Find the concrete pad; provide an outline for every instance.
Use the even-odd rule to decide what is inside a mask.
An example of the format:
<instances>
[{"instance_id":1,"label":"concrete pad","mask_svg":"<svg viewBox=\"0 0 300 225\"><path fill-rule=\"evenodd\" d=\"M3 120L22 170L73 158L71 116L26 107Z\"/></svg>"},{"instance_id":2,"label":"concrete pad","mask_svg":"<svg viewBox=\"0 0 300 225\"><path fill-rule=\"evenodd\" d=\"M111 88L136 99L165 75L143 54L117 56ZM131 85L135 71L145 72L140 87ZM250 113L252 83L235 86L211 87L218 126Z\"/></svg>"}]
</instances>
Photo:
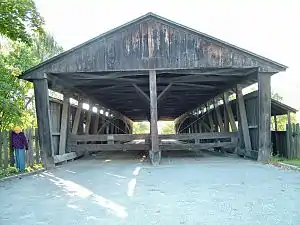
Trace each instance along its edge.
<instances>
[{"instance_id":1,"label":"concrete pad","mask_svg":"<svg viewBox=\"0 0 300 225\"><path fill-rule=\"evenodd\" d=\"M60 224L69 225L100 224L119 225L124 224L128 225L157 224L167 225L186 224L192 225L215 224L249 225L258 224L300 224L300 173L293 171L284 171L277 167L261 164L240 158L215 156L204 154L199 157L190 153L181 157L179 153L171 154L164 153L162 164L154 168L142 155L106 153L87 157L42 173L24 178L0 183L0 225L32 225L39 224L56 225Z\"/></svg>"}]
</instances>

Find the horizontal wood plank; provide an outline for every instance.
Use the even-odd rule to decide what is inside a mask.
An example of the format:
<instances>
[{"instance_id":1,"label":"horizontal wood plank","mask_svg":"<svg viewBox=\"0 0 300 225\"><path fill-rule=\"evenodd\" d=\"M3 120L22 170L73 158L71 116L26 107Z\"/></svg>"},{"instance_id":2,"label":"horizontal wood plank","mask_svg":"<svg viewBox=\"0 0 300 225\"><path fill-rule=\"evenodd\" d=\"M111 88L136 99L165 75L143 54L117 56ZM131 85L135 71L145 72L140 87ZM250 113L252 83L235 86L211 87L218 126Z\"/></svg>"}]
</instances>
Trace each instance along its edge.
<instances>
[{"instance_id":1,"label":"horizontal wood plank","mask_svg":"<svg viewBox=\"0 0 300 225\"><path fill-rule=\"evenodd\" d=\"M96 135L75 135L71 134L70 136L71 140L76 141L84 141L82 142L91 141L106 141L110 140L119 141L126 141L141 140L150 138L150 134L108 134L102 135L104 134ZM178 140L184 140L203 139L211 139L232 138L237 138L239 133L235 132L212 132L210 133L204 133L182 134L159 135L159 140L171 139Z\"/></svg>"},{"instance_id":2,"label":"horizontal wood plank","mask_svg":"<svg viewBox=\"0 0 300 225\"><path fill-rule=\"evenodd\" d=\"M68 153L61 155L55 155L54 158L54 163L58 163L74 159L78 156L77 155L75 152L70 152L72 153Z\"/></svg>"}]
</instances>

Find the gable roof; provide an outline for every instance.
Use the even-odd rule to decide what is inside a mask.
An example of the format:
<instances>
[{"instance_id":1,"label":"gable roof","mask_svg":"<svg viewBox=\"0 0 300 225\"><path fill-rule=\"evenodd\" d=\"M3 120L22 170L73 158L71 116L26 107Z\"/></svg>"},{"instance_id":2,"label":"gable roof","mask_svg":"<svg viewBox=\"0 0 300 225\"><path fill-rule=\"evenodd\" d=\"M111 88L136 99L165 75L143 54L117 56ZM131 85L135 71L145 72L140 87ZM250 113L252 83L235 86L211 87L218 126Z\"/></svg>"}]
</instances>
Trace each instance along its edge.
<instances>
[{"instance_id":1,"label":"gable roof","mask_svg":"<svg viewBox=\"0 0 300 225\"><path fill-rule=\"evenodd\" d=\"M145 20L151 19L155 19L168 24L184 30L188 32L192 33L196 35L199 35L208 40L222 46L232 48L233 50L241 52L250 56L271 66L276 68L278 72L281 71L285 71L288 67L284 65L249 51L231 44L209 35L198 31L173 21L160 16L151 12L150 12L142 16L129 22L117 27L102 34L81 44L66 51L54 57L47 60L28 70L22 73L23 74L19 77L26 80L26 75L39 69L44 66L52 63L62 58L63 57L67 56L73 52L90 44L99 40L100 39L110 35L119 30L123 29L127 27Z\"/></svg>"}]
</instances>

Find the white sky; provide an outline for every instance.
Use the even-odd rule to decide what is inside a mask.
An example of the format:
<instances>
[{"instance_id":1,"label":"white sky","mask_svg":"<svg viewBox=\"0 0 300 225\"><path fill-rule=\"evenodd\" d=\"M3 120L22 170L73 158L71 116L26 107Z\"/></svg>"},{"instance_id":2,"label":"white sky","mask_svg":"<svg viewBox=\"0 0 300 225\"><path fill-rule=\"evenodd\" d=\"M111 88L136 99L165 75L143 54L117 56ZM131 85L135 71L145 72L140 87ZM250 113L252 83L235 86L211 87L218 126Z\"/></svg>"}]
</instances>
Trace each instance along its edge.
<instances>
[{"instance_id":1,"label":"white sky","mask_svg":"<svg viewBox=\"0 0 300 225\"><path fill-rule=\"evenodd\" d=\"M66 50L118 26L147 13L152 12L169 19L251 51L288 66L290 68L285 72L272 76L272 90L277 92L284 97L284 102L296 108L300 109L300 102L298 98L300 94L300 59L299 55L300 49L300 3L296 0L277 1L265 0L253 0L249 1L231 0L211 0L207 1L197 0L174 1L154 0L149 1L135 0L83 0L35 0L39 11L45 19L47 29Z\"/></svg>"}]
</instances>

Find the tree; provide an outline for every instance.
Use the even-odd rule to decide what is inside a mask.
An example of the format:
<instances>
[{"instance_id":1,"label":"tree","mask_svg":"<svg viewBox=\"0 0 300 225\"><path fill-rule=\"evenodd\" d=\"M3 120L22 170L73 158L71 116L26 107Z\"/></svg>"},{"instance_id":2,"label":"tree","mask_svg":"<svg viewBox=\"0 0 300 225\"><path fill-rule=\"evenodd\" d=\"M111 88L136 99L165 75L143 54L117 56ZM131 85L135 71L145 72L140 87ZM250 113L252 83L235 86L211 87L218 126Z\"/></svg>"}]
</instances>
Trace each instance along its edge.
<instances>
[{"instance_id":1,"label":"tree","mask_svg":"<svg viewBox=\"0 0 300 225\"><path fill-rule=\"evenodd\" d=\"M162 123L160 133L163 134L175 134L175 129L174 122L172 121L162 121L164 122L160 122Z\"/></svg>"},{"instance_id":2,"label":"tree","mask_svg":"<svg viewBox=\"0 0 300 225\"><path fill-rule=\"evenodd\" d=\"M35 122L35 112L34 107L28 107L29 104L33 102L33 96L28 96L29 90L32 90L32 84L28 82L17 79L23 70L24 71L53 56L63 51L61 48L50 34L45 33L41 36L36 35L32 38L33 42L32 46L29 46L23 43L19 42L8 41L5 47L2 46L2 49L0 53L0 119L0 130L6 130L11 128L16 125L20 125L24 127L32 126L33 122Z\"/></svg>"},{"instance_id":3,"label":"tree","mask_svg":"<svg viewBox=\"0 0 300 225\"><path fill-rule=\"evenodd\" d=\"M57 43L52 35L46 32L45 33L39 34L34 34L33 38L33 42L32 47L34 55L42 62L48 59L53 57L62 52L63 52L63 48Z\"/></svg>"},{"instance_id":4,"label":"tree","mask_svg":"<svg viewBox=\"0 0 300 225\"><path fill-rule=\"evenodd\" d=\"M150 133L150 126L149 122L142 121L144 122L134 122L133 125L133 134L145 134Z\"/></svg>"},{"instance_id":5,"label":"tree","mask_svg":"<svg viewBox=\"0 0 300 225\"><path fill-rule=\"evenodd\" d=\"M288 122L288 116L286 115L278 115L277 117L276 115L277 126L277 130L280 131L285 131L286 129L286 125ZM278 101L281 102L283 101L283 97L281 96L276 92L272 92L271 94L272 98L273 99ZM291 114L291 123L296 123L297 119L296 118L296 114L292 113ZM273 116L271 119L271 125L273 130L275 130L275 119Z\"/></svg>"},{"instance_id":6,"label":"tree","mask_svg":"<svg viewBox=\"0 0 300 225\"><path fill-rule=\"evenodd\" d=\"M14 41L20 41L25 43L31 46L32 40L32 33L42 33L44 32L43 28L44 20L39 13L33 0L0 0L0 34Z\"/></svg>"},{"instance_id":7,"label":"tree","mask_svg":"<svg viewBox=\"0 0 300 225\"><path fill-rule=\"evenodd\" d=\"M31 123L33 121L27 118L32 116L29 111L25 111L24 108L25 97L28 91L32 87L31 83L19 80L18 77L21 71L25 70L38 63L37 57L35 58L31 49L24 44L17 42L13 42L15 43L10 43L11 50L7 52L1 52L0 57L0 121L0 130L10 129L17 124L25 126L27 121Z\"/></svg>"}]
</instances>

